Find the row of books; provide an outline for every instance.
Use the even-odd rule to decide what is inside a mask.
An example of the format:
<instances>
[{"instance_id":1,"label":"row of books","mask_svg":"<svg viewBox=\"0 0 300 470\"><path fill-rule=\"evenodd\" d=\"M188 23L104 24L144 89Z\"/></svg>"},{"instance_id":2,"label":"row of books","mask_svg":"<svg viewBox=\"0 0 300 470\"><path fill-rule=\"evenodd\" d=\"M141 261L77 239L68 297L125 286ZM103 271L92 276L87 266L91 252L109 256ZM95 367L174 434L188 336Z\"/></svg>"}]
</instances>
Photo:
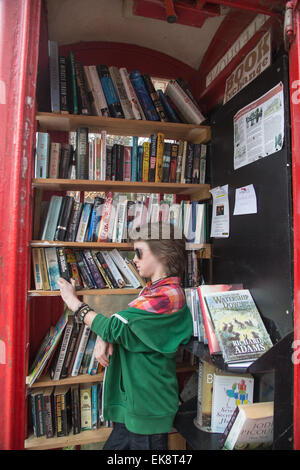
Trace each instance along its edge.
<instances>
[{"instance_id":1,"label":"row of books","mask_svg":"<svg viewBox=\"0 0 300 470\"><path fill-rule=\"evenodd\" d=\"M243 288L242 284L237 284L233 285L202 285L187 290L187 302L190 307L194 324L194 336L198 337L198 340L208 344L210 355L222 355L225 362L229 368L247 367L270 348L272 347L272 342L249 290Z\"/></svg>"},{"instance_id":2,"label":"row of books","mask_svg":"<svg viewBox=\"0 0 300 470\"><path fill-rule=\"evenodd\" d=\"M207 432L220 433L219 448L226 450L234 450L267 449L272 446L273 438L273 424L274 402L270 401L253 403L254 378L249 374L231 374L217 369L214 365L204 361L200 361L199 365L197 407L197 415L194 421L196 427Z\"/></svg>"},{"instance_id":3,"label":"row of books","mask_svg":"<svg viewBox=\"0 0 300 470\"><path fill-rule=\"evenodd\" d=\"M50 133L42 132L36 132L35 178L47 178L82 179L106 181L160 182L183 183L204 184L206 172L207 144L195 144L182 139L177 142L166 141L163 133L152 134L149 138L139 145L138 136L132 136L132 145L124 145L117 143L107 144L107 134L105 130L98 135L89 136L88 128L81 127L76 130L76 148L75 152L72 144L50 142Z\"/></svg>"},{"instance_id":4,"label":"row of books","mask_svg":"<svg viewBox=\"0 0 300 470\"><path fill-rule=\"evenodd\" d=\"M207 233L208 204L184 200L179 203L172 203L168 200L154 195L145 195L142 200L130 200L127 195L115 195L110 191L105 193L104 197L96 196L93 202L80 203L71 196L52 196L42 225L41 240L77 242L112 242L121 243L134 238L138 227L147 224L153 224L161 221L167 224L172 224L178 231L175 237L180 238L183 234L189 243L206 243Z\"/></svg>"},{"instance_id":5,"label":"row of books","mask_svg":"<svg viewBox=\"0 0 300 470\"><path fill-rule=\"evenodd\" d=\"M151 78L149 74L142 74L137 69L129 73L125 67L108 66L104 64L84 66L80 61L76 60L72 50L68 57L59 55L58 44L54 41L48 41L49 59L51 108L52 112L93 115L119 118L171 122L178 122L200 124L205 120L194 97L185 81L181 78L170 80L165 91L160 90L156 91Z\"/></svg>"},{"instance_id":6,"label":"row of books","mask_svg":"<svg viewBox=\"0 0 300 470\"><path fill-rule=\"evenodd\" d=\"M111 423L102 421L101 414L101 404L102 382L96 383L79 384L51 387L33 389L30 394L33 425L33 429L35 437L40 437L45 436L48 438L68 436L71 430L74 435L87 430L96 429L102 426L110 427Z\"/></svg>"},{"instance_id":7,"label":"row of books","mask_svg":"<svg viewBox=\"0 0 300 470\"><path fill-rule=\"evenodd\" d=\"M32 248L33 272L34 282L36 290L53 291L59 290L58 280L61 276L69 282L71 278L75 279L77 290L84 289L108 289L128 287L135 289L145 285L145 281L139 274L133 262L125 256L122 256L118 250L114 249L110 251L102 250L92 250L88 249L80 250L74 250L68 247L48 247L44 248Z\"/></svg>"}]
</instances>

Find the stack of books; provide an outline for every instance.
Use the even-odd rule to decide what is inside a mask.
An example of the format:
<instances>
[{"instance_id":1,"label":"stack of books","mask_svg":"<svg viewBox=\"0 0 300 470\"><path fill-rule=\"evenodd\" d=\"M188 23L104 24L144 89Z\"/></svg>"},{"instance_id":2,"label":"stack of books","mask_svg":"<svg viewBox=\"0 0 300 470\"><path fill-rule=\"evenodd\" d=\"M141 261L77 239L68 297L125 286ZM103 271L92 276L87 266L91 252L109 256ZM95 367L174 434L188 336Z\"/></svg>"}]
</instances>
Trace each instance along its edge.
<instances>
[{"instance_id":1,"label":"stack of books","mask_svg":"<svg viewBox=\"0 0 300 470\"><path fill-rule=\"evenodd\" d=\"M118 118L184 123L201 124L205 119L191 91L185 81L181 78L169 81L165 93L161 90L156 91L149 74L142 74L137 69L130 72L124 67L109 66L102 64L84 66L80 61L76 60L72 50L68 57L59 55L58 43L54 41L48 41L50 82L51 108L52 112L102 116Z\"/></svg>"},{"instance_id":2,"label":"stack of books","mask_svg":"<svg viewBox=\"0 0 300 470\"><path fill-rule=\"evenodd\" d=\"M139 140L137 136L132 136L132 145L123 145L117 142L117 138L111 138L108 145L107 132L103 131L99 134L89 134L87 127L79 127L76 132L76 152L72 144L52 142L49 133L43 132L36 132L35 178L47 178L78 179L104 181L162 182L196 184L204 184L206 173L207 145L191 143L185 140L174 141L166 140L164 134L160 133L151 135L149 139Z\"/></svg>"}]
</instances>

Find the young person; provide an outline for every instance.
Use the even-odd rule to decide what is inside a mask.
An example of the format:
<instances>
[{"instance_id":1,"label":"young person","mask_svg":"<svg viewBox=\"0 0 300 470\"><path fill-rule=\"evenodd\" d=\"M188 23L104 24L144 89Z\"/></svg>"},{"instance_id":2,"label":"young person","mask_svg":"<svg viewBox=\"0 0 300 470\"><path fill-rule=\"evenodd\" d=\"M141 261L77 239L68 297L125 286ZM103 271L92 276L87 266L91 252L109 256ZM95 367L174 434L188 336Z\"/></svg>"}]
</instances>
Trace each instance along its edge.
<instances>
[{"instance_id":1,"label":"young person","mask_svg":"<svg viewBox=\"0 0 300 470\"><path fill-rule=\"evenodd\" d=\"M75 317L86 324L101 338L96 356L106 368L103 386L103 419L114 421L114 428L104 447L105 450L146 450L150 449L163 450L168 448L168 432L172 427L174 418L178 408L178 385L176 375L176 362L175 357L179 344L189 342L193 330L191 314L186 304L183 290L180 285L180 277L185 265L185 238L174 239L174 229L168 239L163 238L162 224L158 224L156 239L150 239L142 234L134 239L135 255L133 259L141 276L149 279L146 285L136 299L128 304L128 308L121 311L108 318L100 313L96 313L87 305L82 303L77 297L73 280L71 284L61 278L59 282L62 297L69 308L75 312Z\"/></svg>"}]
</instances>

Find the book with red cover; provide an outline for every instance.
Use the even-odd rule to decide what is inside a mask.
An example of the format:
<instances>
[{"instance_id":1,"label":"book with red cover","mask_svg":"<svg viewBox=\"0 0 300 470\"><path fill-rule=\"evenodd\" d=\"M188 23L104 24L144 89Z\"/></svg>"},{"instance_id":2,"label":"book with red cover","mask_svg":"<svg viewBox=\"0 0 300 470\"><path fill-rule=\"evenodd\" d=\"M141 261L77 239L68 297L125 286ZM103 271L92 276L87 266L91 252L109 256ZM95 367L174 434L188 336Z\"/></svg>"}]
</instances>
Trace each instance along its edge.
<instances>
[{"instance_id":1,"label":"book with red cover","mask_svg":"<svg viewBox=\"0 0 300 470\"><path fill-rule=\"evenodd\" d=\"M215 285L201 285L197 288L203 319L206 334L209 348L210 355L217 354L222 354L212 322L210 316L204 297L205 295L214 293L219 292L223 292L235 290L243 289L243 284L217 284Z\"/></svg>"}]
</instances>

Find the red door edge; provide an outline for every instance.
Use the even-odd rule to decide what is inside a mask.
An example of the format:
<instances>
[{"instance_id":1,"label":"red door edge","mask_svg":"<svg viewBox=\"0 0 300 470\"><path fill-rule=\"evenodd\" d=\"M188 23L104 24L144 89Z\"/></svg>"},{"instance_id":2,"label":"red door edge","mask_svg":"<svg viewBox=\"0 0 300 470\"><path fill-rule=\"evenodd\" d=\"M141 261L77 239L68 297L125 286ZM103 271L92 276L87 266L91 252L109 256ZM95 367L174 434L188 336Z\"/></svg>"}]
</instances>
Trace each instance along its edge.
<instances>
[{"instance_id":1,"label":"red door edge","mask_svg":"<svg viewBox=\"0 0 300 470\"><path fill-rule=\"evenodd\" d=\"M294 366L294 450L300 450L300 408L299 404L300 388L300 356L297 352L297 348L300 352L300 61L300 7L296 4L299 2L294 2L293 25L294 31L294 35L289 54L290 72L290 90L291 124L292 146L293 201L294 248L294 345L293 343L294 351L292 358Z\"/></svg>"},{"instance_id":2,"label":"red door edge","mask_svg":"<svg viewBox=\"0 0 300 470\"><path fill-rule=\"evenodd\" d=\"M28 324L26 312L27 308L28 256L28 245L31 227L30 216L31 206L32 149L35 127L35 104L41 0L1 0L0 5L0 212L1 217L0 230L0 389L1 402L0 423L0 450L24 449L26 401L25 379Z\"/></svg>"}]
</instances>

